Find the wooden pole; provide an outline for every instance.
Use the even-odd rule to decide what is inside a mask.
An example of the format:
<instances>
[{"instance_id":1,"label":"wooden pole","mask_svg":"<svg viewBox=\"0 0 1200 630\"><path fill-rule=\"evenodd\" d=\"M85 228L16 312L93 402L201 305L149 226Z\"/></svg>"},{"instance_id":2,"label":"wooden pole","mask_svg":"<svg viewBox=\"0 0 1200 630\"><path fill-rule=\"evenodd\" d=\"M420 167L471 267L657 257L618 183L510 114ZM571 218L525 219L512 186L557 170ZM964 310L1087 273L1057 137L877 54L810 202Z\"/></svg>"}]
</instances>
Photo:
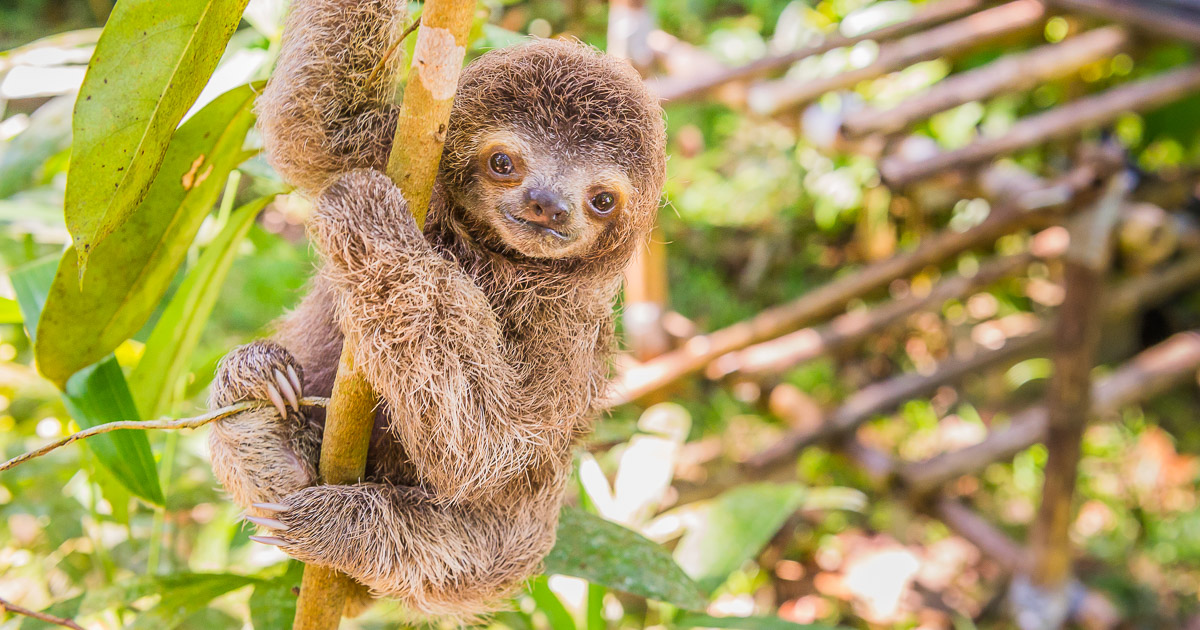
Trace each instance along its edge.
<instances>
[{"instance_id":1,"label":"wooden pole","mask_svg":"<svg viewBox=\"0 0 1200 630\"><path fill-rule=\"evenodd\" d=\"M885 157L879 164L880 174L888 185L895 188L944 173L976 166L992 159L1043 143L1049 140L1072 135L1085 129L1109 122L1130 111L1145 111L1175 101L1200 88L1200 66L1189 66L1153 77L1126 84L1098 95L1079 100L1021 120L1001 136L982 139L959 149L941 152L914 161L895 155Z\"/></svg>"},{"instance_id":2,"label":"wooden pole","mask_svg":"<svg viewBox=\"0 0 1200 630\"><path fill-rule=\"evenodd\" d=\"M919 62L947 55L959 54L996 39L1035 27L1041 22L1045 12L1044 6L1037 0L1017 0L882 46L875 61L865 66L829 77L803 81L787 78L764 82L751 87L746 101L751 111L765 115L773 115L808 103L828 92L852 87L860 82L876 78Z\"/></svg>"},{"instance_id":3,"label":"wooden pole","mask_svg":"<svg viewBox=\"0 0 1200 630\"><path fill-rule=\"evenodd\" d=\"M1102 318L1095 315L1102 302L1104 278L1111 260L1111 238L1121 207L1133 185L1132 174L1120 173L1113 178L1105 195L1090 214L1072 230L1071 243L1064 258L1065 298L1058 317L1053 358L1054 369L1047 397L1047 421L1046 445L1048 450L1043 496L1031 538L1033 563L1032 582L1043 589L1054 591L1064 589L1071 578L1071 548L1069 535L1077 469L1081 454L1082 437L1091 413L1091 373L1100 339Z\"/></svg>"},{"instance_id":4,"label":"wooden pole","mask_svg":"<svg viewBox=\"0 0 1200 630\"><path fill-rule=\"evenodd\" d=\"M474 0L428 0L424 6L387 172L401 190L418 225L423 225L431 198L454 94L466 51L475 4ZM333 485L359 482L363 475L378 397L357 368L353 354L354 339L345 339L324 428L320 465L322 481ZM349 578L328 567L309 565L305 567L293 628L297 630L325 630L338 628L347 594L354 585Z\"/></svg>"},{"instance_id":5,"label":"wooden pole","mask_svg":"<svg viewBox=\"0 0 1200 630\"><path fill-rule=\"evenodd\" d=\"M1005 56L994 62L973 70L951 76L939 82L923 93L886 110L871 107L849 115L842 125L848 137L858 138L872 134L894 134L935 114L972 101L983 100L1002 93L1010 93L1031 89L1043 82L1071 74L1087 64L1118 53L1128 43L1128 36L1122 27L1110 26L1082 34L1057 44L1043 46L1022 54Z\"/></svg>"}]
</instances>

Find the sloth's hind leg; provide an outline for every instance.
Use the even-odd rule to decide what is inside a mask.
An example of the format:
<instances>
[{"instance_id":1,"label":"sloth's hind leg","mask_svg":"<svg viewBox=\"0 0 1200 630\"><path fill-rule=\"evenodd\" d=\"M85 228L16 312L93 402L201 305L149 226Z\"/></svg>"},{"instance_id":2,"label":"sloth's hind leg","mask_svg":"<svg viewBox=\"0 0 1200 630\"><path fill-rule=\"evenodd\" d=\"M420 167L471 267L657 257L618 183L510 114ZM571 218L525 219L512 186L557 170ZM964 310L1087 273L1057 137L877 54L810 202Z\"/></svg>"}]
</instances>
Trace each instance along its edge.
<instances>
[{"instance_id":1,"label":"sloth's hind leg","mask_svg":"<svg viewBox=\"0 0 1200 630\"><path fill-rule=\"evenodd\" d=\"M259 341L235 349L222 360L213 384L210 405L213 409L248 400L272 401L272 405L244 412L214 423L210 437L211 462L217 478L236 503L248 509L252 503L274 502L291 493L310 485L316 480L321 430L298 405L303 379L300 367L285 349L271 341Z\"/></svg>"}]
</instances>

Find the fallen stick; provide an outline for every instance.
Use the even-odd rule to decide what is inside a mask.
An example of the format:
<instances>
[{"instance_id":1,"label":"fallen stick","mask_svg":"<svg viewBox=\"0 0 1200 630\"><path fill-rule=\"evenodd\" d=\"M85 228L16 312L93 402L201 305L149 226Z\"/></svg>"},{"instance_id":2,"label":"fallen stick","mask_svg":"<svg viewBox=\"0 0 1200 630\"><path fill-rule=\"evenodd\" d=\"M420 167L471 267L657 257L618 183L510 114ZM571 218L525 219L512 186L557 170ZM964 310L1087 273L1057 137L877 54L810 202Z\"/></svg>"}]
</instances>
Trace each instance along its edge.
<instances>
[{"instance_id":1,"label":"fallen stick","mask_svg":"<svg viewBox=\"0 0 1200 630\"><path fill-rule=\"evenodd\" d=\"M751 87L747 95L747 105L752 112L764 115L773 115L808 103L828 92L852 87L861 82L879 77L919 62L944 56L960 54L993 40L1037 26L1045 15L1044 5L1036 0L1017 0L881 46L877 58L871 64L832 76L801 81L796 79L786 78L762 82Z\"/></svg>"},{"instance_id":2,"label":"fallen stick","mask_svg":"<svg viewBox=\"0 0 1200 630\"><path fill-rule=\"evenodd\" d=\"M1043 82L1068 75L1088 64L1120 52L1128 42L1128 36L1122 27L1110 26L1084 33L1057 44L1043 46L1028 52L1003 57L996 61L970 71L951 76L937 83L923 93L886 110L870 107L849 115L843 124L843 129L850 138L858 138L872 134L894 134L935 114L972 101L983 100L999 94L1030 90Z\"/></svg>"},{"instance_id":3,"label":"fallen stick","mask_svg":"<svg viewBox=\"0 0 1200 630\"><path fill-rule=\"evenodd\" d=\"M118 430L159 430L192 429L251 410L271 406L271 401L248 401L221 408L199 416L187 418L167 418L145 421L116 421L94 426L13 458L0 465L0 473L27 461L44 455L79 440ZM299 400L300 405L323 407L327 405L328 399L320 397L306 397Z\"/></svg>"},{"instance_id":4,"label":"fallen stick","mask_svg":"<svg viewBox=\"0 0 1200 630\"><path fill-rule=\"evenodd\" d=\"M756 343L775 338L809 324L835 315L851 301L885 287L895 279L915 273L930 265L939 264L956 255L991 244L998 238L1024 228L1045 224L1065 212L1073 212L1093 192L1096 182L1106 176L1116 164L1104 163L1080 165L1062 178L1044 188L1030 191L996 207L982 224L963 232L943 231L920 245L916 250L882 261L841 277L790 302L770 308L750 319L690 340L681 347L644 363L634 365L617 377L607 406L614 406L635 400L701 369L718 357Z\"/></svg>"},{"instance_id":5,"label":"fallen stick","mask_svg":"<svg viewBox=\"0 0 1200 630\"><path fill-rule=\"evenodd\" d=\"M1145 111L1175 101L1200 88L1200 66L1189 66L1153 77L1126 84L1100 94L1066 104L1043 113L1022 119L1000 136L981 139L959 149L939 152L913 161L895 154L884 158L879 163L880 174L890 187L899 188L936 175L976 166L1000 156L1006 155L1109 122L1128 112Z\"/></svg>"},{"instance_id":6,"label":"fallen stick","mask_svg":"<svg viewBox=\"0 0 1200 630\"><path fill-rule=\"evenodd\" d=\"M905 21L850 37L835 34L794 51L762 58L738 67L707 72L693 77L680 78L666 77L648 80L648 87L664 101L676 101L698 96L722 85L758 77L786 67L805 58L868 40L882 41L901 36L960 16L983 7L982 0L942 0L923 5L914 16Z\"/></svg>"},{"instance_id":7,"label":"fallen stick","mask_svg":"<svg viewBox=\"0 0 1200 630\"><path fill-rule=\"evenodd\" d=\"M75 630L85 630L74 621L70 619L55 616L45 613L31 610L14 604L0 597L0 610L4 610L14 614L23 616L50 624L66 627Z\"/></svg>"}]
</instances>

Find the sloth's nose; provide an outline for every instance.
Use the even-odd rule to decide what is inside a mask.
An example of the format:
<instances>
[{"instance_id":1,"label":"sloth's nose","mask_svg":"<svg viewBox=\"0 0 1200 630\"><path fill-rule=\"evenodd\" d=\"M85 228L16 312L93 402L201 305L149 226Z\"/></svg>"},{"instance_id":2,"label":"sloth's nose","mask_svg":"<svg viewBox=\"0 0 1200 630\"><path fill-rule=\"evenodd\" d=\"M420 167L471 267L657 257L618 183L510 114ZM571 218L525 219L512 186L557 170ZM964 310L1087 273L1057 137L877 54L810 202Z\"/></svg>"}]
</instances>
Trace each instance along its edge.
<instances>
[{"instance_id":1,"label":"sloth's nose","mask_svg":"<svg viewBox=\"0 0 1200 630\"><path fill-rule=\"evenodd\" d=\"M541 226L554 229L563 225L570 214L570 207L565 199L557 193L549 189L543 188L534 188L527 191L525 196L526 200L525 206L520 214L520 218Z\"/></svg>"}]
</instances>

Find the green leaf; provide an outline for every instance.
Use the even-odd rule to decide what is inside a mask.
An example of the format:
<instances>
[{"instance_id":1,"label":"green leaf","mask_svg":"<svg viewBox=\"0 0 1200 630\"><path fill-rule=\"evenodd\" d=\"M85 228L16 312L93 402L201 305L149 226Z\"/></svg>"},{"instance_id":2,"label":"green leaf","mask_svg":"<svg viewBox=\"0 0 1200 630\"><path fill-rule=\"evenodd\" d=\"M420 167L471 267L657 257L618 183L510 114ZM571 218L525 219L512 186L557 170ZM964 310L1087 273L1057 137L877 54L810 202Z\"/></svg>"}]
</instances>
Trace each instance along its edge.
<instances>
[{"instance_id":1,"label":"green leaf","mask_svg":"<svg viewBox=\"0 0 1200 630\"><path fill-rule=\"evenodd\" d=\"M254 86L245 86L223 94L182 125L146 198L106 240L94 246L82 282L75 248L65 252L38 327L46 334L40 335L34 349L40 372L61 388L72 373L101 359L145 324L173 279L203 221L221 193L226 177L244 156L241 150L246 134L253 123Z\"/></svg>"},{"instance_id":2,"label":"green leaf","mask_svg":"<svg viewBox=\"0 0 1200 630\"><path fill-rule=\"evenodd\" d=\"M194 267L189 272L156 324L146 344L144 353L129 379L139 409L149 418L168 414L175 387L190 363L191 356L215 304L233 261L239 244L249 231L257 214L276 196L270 195L248 203L232 213L224 229L206 248Z\"/></svg>"},{"instance_id":3,"label":"green leaf","mask_svg":"<svg viewBox=\"0 0 1200 630\"><path fill-rule=\"evenodd\" d=\"M834 626L819 624L802 624L791 622L775 617L717 617L695 613L686 613L671 624L675 627L682 628L723 628L743 630L835 630Z\"/></svg>"},{"instance_id":4,"label":"green leaf","mask_svg":"<svg viewBox=\"0 0 1200 630\"><path fill-rule=\"evenodd\" d=\"M651 599L667 602L685 609L704 608L706 600L696 585L676 564L666 550L635 532L573 507L565 506L560 515L556 545L545 560L546 573L579 577L594 583Z\"/></svg>"},{"instance_id":5,"label":"green leaf","mask_svg":"<svg viewBox=\"0 0 1200 630\"><path fill-rule=\"evenodd\" d=\"M73 120L73 148L68 173L65 212L67 226L79 251L80 267L85 269L95 246L119 228L144 199L158 171L173 132L210 77L240 19L248 0L195 0L168 2L157 0L120 0L112 10L95 50L75 104Z\"/></svg>"},{"instance_id":6,"label":"green leaf","mask_svg":"<svg viewBox=\"0 0 1200 630\"><path fill-rule=\"evenodd\" d=\"M722 585L731 573L756 556L782 526L785 520L801 506L806 496L806 489L798 484L757 483L739 487L724 493L699 508L699 523L688 530L677 545L674 555L679 564L707 593Z\"/></svg>"},{"instance_id":7,"label":"green leaf","mask_svg":"<svg viewBox=\"0 0 1200 630\"><path fill-rule=\"evenodd\" d=\"M109 587L90 591L84 597L79 615L93 614L117 606L128 606L146 596L161 595L157 602L138 614L136 620L129 628L138 629L169 630L177 626L190 616L206 608L213 599L227 593L261 581L255 577L224 573L181 573L170 575L135 578Z\"/></svg>"},{"instance_id":8,"label":"green leaf","mask_svg":"<svg viewBox=\"0 0 1200 630\"><path fill-rule=\"evenodd\" d=\"M535 603L538 610L545 614L549 623L549 627L555 630L576 630L576 624L570 613L554 593L550 590L545 576L540 576L532 580L529 591Z\"/></svg>"},{"instance_id":9,"label":"green leaf","mask_svg":"<svg viewBox=\"0 0 1200 630\"><path fill-rule=\"evenodd\" d=\"M61 96L51 100L37 109L30 118L30 126L4 144L0 153L0 198L5 198L21 190L32 187L36 182L35 177L48 159L70 147L71 139L70 128L71 96Z\"/></svg>"},{"instance_id":10,"label":"green leaf","mask_svg":"<svg viewBox=\"0 0 1200 630\"><path fill-rule=\"evenodd\" d=\"M79 372L69 380L64 389L63 402L73 419L82 427L86 428L111 421L140 419L122 372L114 357L110 357ZM156 505L162 505L164 500L148 438L143 431L118 431L95 436L87 441L87 445L114 477L132 493ZM16 268L10 277L26 322L37 322L54 274L55 261L50 257ZM40 336L36 329L29 329L30 337L35 340Z\"/></svg>"},{"instance_id":11,"label":"green leaf","mask_svg":"<svg viewBox=\"0 0 1200 630\"><path fill-rule=\"evenodd\" d=\"M290 630L294 620L297 596L293 589L299 587L302 578L303 564L296 561L290 561L285 574L271 580L256 585L249 599L249 606L252 625L255 630Z\"/></svg>"},{"instance_id":12,"label":"green leaf","mask_svg":"<svg viewBox=\"0 0 1200 630\"><path fill-rule=\"evenodd\" d=\"M0 324L21 324L24 320L16 301L12 299L0 297Z\"/></svg>"}]
</instances>

